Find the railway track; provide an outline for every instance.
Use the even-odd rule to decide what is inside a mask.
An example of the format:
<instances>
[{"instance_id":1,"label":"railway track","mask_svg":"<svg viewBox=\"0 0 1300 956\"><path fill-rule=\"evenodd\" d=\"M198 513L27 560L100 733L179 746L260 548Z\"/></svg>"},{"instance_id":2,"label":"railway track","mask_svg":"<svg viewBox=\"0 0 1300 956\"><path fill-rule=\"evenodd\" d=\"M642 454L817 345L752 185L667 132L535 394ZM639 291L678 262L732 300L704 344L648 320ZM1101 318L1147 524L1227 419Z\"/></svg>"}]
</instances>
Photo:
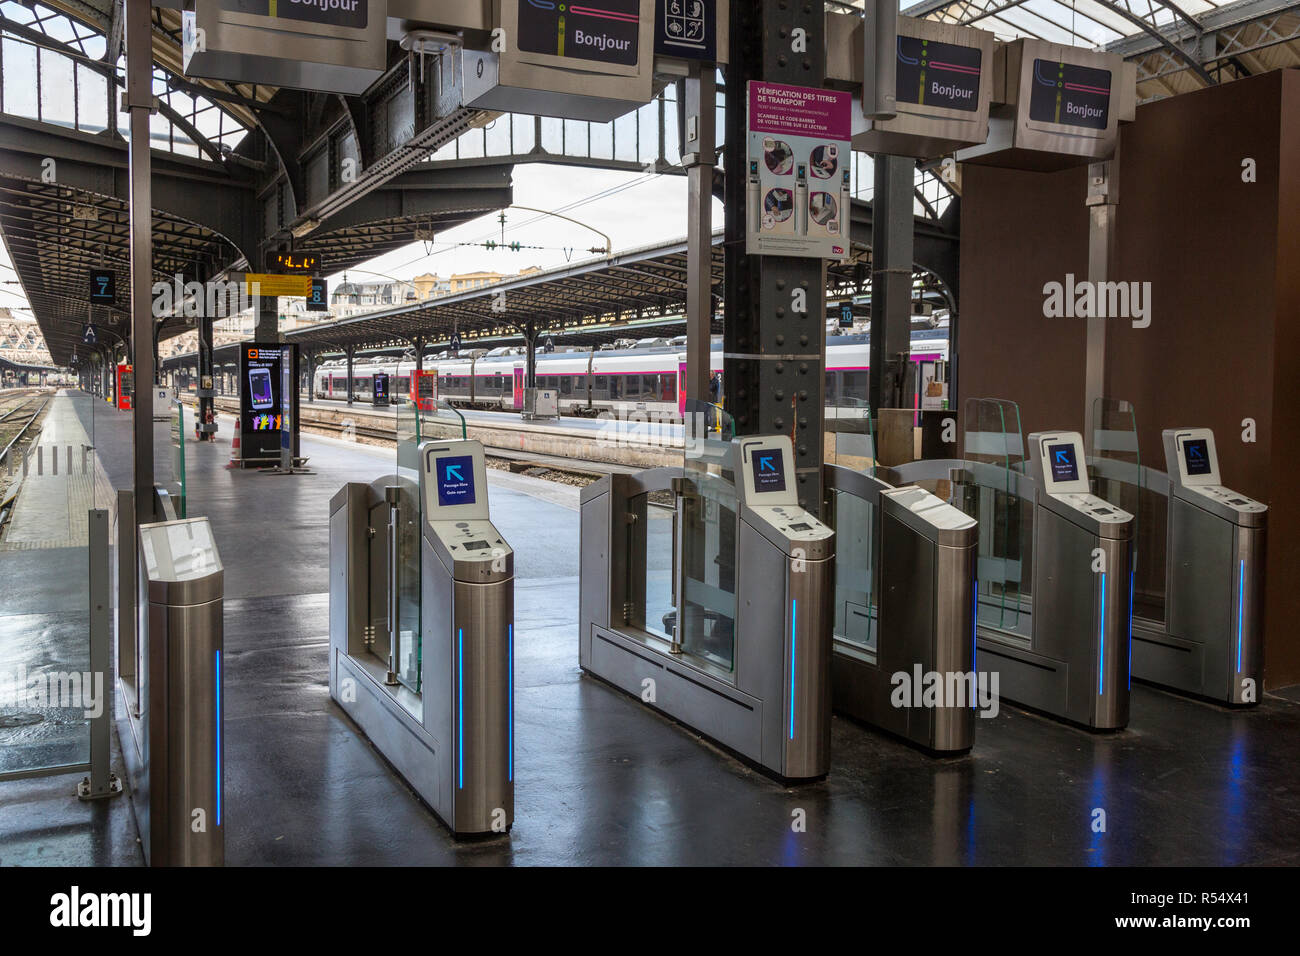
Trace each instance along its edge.
<instances>
[{"instance_id":1,"label":"railway track","mask_svg":"<svg viewBox=\"0 0 1300 956\"><path fill-rule=\"evenodd\" d=\"M24 397L0 414L0 531L11 515L15 495L10 493L15 480L21 480L21 476L13 478L20 470L11 453L29 434L33 426L41 416L49 400L47 396L38 393Z\"/></svg>"},{"instance_id":2,"label":"railway track","mask_svg":"<svg viewBox=\"0 0 1300 956\"><path fill-rule=\"evenodd\" d=\"M623 469L607 463L492 447L484 450L489 463L515 473L525 473L536 470L542 472L536 477L547 477L547 473L553 473L564 483L589 483L618 471L635 471L631 468ZM382 447L393 447L396 443L396 421L390 426L357 421L337 422L312 418L309 409L304 409L300 419L300 428L303 433L334 437L345 436L360 443ZM214 401L217 409L233 415L238 413L238 404L230 400L218 398Z\"/></svg>"}]
</instances>

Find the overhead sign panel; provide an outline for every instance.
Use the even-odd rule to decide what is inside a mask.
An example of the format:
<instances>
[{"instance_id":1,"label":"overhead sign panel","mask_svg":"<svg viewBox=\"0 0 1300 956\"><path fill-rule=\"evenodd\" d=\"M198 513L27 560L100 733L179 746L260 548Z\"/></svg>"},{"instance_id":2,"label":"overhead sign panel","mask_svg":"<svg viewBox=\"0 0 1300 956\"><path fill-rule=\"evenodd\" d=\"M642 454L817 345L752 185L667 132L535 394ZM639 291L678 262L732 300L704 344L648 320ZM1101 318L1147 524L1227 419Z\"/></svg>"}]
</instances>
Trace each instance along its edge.
<instances>
[{"instance_id":1,"label":"overhead sign panel","mask_svg":"<svg viewBox=\"0 0 1300 956\"><path fill-rule=\"evenodd\" d=\"M720 46L718 34L720 24L717 0L656 0L655 27L655 55L716 62ZM723 7L724 16L726 11L724 2Z\"/></svg>"},{"instance_id":2,"label":"overhead sign panel","mask_svg":"<svg viewBox=\"0 0 1300 956\"><path fill-rule=\"evenodd\" d=\"M1026 39L999 45L994 58L994 86L988 142L959 151L956 158L965 162L1043 170L1052 170L1111 158L1118 140L1118 122L1132 120L1136 101L1136 70L1118 55Z\"/></svg>"},{"instance_id":3,"label":"overhead sign panel","mask_svg":"<svg viewBox=\"0 0 1300 956\"><path fill-rule=\"evenodd\" d=\"M387 0L194 0L194 9L182 12L182 41L185 75L240 82L250 82L355 95L363 91L381 75L387 64L386 20Z\"/></svg>"},{"instance_id":4,"label":"overhead sign panel","mask_svg":"<svg viewBox=\"0 0 1300 956\"><path fill-rule=\"evenodd\" d=\"M94 304L111 305L116 303L115 284L115 273L109 269L91 269L89 275L90 284L89 301Z\"/></svg>"},{"instance_id":5,"label":"overhead sign panel","mask_svg":"<svg viewBox=\"0 0 1300 956\"><path fill-rule=\"evenodd\" d=\"M580 60L635 66L638 60L640 40L640 0L589 0L576 4L547 0L526 0L518 8L518 42L520 50Z\"/></svg>"},{"instance_id":6,"label":"overhead sign panel","mask_svg":"<svg viewBox=\"0 0 1300 956\"><path fill-rule=\"evenodd\" d=\"M990 32L899 15L893 48L895 60L895 99L892 116L867 115L877 99L874 88L864 84L854 118L853 149L931 159L951 153L958 148L984 142L987 137L994 41ZM852 47L867 64L875 61L876 51L864 48L868 39L879 39L859 26L853 31ZM842 52L830 54L835 62L846 59Z\"/></svg>"},{"instance_id":7,"label":"overhead sign panel","mask_svg":"<svg viewBox=\"0 0 1300 956\"><path fill-rule=\"evenodd\" d=\"M251 295L255 294L263 296L299 296L310 297L312 289L312 277L300 275L285 275L258 273L245 273L245 289Z\"/></svg>"},{"instance_id":8,"label":"overhead sign panel","mask_svg":"<svg viewBox=\"0 0 1300 956\"><path fill-rule=\"evenodd\" d=\"M562 0L500 0L498 20L493 23L503 31L504 45L497 51L464 50L461 55L463 102L466 107L606 122L648 103L653 95L654 0L581 0L576 5Z\"/></svg>"}]
</instances>

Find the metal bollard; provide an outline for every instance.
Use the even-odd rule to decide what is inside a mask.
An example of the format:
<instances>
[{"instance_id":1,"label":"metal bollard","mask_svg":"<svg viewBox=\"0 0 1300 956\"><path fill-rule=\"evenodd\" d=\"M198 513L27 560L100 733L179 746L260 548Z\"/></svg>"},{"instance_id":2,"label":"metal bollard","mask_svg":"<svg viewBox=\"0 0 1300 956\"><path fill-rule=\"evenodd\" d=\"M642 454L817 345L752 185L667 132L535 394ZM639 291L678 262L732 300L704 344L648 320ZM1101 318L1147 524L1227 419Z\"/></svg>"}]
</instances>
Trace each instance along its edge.
<instances>
[{"instance_id":1,"label":"metal bollard","mask_svg":"<svg viewBox=\"0 0 1300 956\"><path fill-rule=\"evenodd\" d=\"M223 569L206 517L142 525L139 530L141 589L147 602L142 615L146 656L148 816L146 852L151 865L219 866L224 864L224 832L222 799Z\"/></svg>"}]
</instances>

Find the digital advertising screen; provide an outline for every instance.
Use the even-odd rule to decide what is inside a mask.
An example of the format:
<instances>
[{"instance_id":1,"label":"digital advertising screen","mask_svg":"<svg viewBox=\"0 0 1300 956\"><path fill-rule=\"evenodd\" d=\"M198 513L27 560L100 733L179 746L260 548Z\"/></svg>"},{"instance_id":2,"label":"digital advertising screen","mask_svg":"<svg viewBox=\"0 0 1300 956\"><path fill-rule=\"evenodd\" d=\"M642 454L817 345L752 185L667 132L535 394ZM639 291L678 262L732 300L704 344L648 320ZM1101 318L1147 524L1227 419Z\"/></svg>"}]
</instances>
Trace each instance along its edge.
<instances>
[{"instance_id":1,"label":"digital advertising screen","mask_svg":"<svg viewBox=\"0 0 1300 956\"><path fill-rule=\"evenodd\" d=\"M1070 482L1078 480L1079 476L1074 443L1069 443L1048 445L1048 454L1051 470L1052 479L1057 482Z\"/></svg>"},{"instance_id":2,"label":"digital advertising screen","mask_svg":"<svg viewBox=\"0 0 1300 956\"><path fill-rule=\"evenodd\" d=\"M285 384L297 380L297 347L280 343L246 343L240 344L239 361L241 458L278 458L282 442L282 433L286 426L286 416L296 415L296 394L284 395ZM297 453L297 432L293 429L293 452Z\"/></svg>"},{"instance_id":3,"label":"digital advertising screen","mask_svg":"<svg viewBox=\"0 0 1300 956\"><path fill-rule=\"evenodd\" d=\"M754 451L750 463L754 486L756 493L779 492L786 490L783 455L775 449Z\"/></svg>"},{"instance_id":4,"label":"digital advertising screen","mask_svg":"<svg viewBox=\"0 0 1300 956\"><path fill-rule=\"evenodd\" d=\"M900 35L897 40L896 102L933 106L970 112L978 110L982 53L978 47L963 46L915 37Z\"/></svg>"},{"instance_id":5,"label":"digital advertising screen","mask_svg":"<svg viewBox=\"0 0 1300 956\"><path fill-rule=\"evenodd\" d=\"M1104 130L1108 124L1111 87L1111 71L1040 59L1035 59L1033 66L1033 79L1030 98L1030 120Z\"/></svg>"},{"instance_id":6,"label":"digital advertising screen","mask_svg":"<svg viewBox=\"0 0 1300 956\"><path fill-rule=\"evenodd\" d=\"M1202 476L1212 473L1212 465L1207 440L1203 438L1187 440L1183 445L1183 450L1188 476Z\"/></svg>"},{"instance_id":7,"label":"digital advertising screen","mask_svg":"<svg viewBox=\"0 0 1300 956\"><path fill-rule=\"evenodd\" d=\"M474 504L476 499L475 489L474 460L472 455L439 457L435 464L438 499L439 506L453 506Z\"/></svg>"}]
</instances>

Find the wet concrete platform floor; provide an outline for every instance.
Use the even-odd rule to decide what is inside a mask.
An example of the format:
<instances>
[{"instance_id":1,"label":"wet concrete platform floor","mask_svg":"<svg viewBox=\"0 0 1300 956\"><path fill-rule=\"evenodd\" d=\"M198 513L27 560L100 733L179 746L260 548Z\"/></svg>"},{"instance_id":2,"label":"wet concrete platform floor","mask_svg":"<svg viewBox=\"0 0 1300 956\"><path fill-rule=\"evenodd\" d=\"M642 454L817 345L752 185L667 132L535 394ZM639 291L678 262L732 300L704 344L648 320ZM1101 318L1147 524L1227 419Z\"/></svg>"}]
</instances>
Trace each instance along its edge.
<instances>
[{"instance_id":1,"label":"wet concrete platform floor","mask_svg":"<svg viewBox=\"0 0 1300 956\"><path fill-rule=\"evenodd\" d=\"M822 782L787 789L618 691L580 673L575 655L578 574L576 491L541 485L519 476L493 475L493 517L516 549L516 821L511 835L458 844L330 700L327 685L327 500L344 481L377 478L392 453L304 436L315 474L293 478L224 470L229 444L189 445L192 513L210 515L226 567L226 856L230 865L495 864L1048 864L1083 865L1296 864L1300 858L1300 769L1295 758L1300 702L1272 695L1253 711L1232 711L1135 684L1129 730L1098 736L1004 705L996 718L979 721L975 748L969 756L936 760L876 731L838 717L833 721L831 774ZM0 862L40 862L36 815L58 815L55 798L9 802L10 784L1 788ZM82 861L134 863L129 852L86 824ZM4 848L21 831L29 834L17 856ZM807 820L804 833L791 827L798 811ZM1096 832L1097 809L1105 812L1105 832Z\"/></svg>"}]
</instances>

